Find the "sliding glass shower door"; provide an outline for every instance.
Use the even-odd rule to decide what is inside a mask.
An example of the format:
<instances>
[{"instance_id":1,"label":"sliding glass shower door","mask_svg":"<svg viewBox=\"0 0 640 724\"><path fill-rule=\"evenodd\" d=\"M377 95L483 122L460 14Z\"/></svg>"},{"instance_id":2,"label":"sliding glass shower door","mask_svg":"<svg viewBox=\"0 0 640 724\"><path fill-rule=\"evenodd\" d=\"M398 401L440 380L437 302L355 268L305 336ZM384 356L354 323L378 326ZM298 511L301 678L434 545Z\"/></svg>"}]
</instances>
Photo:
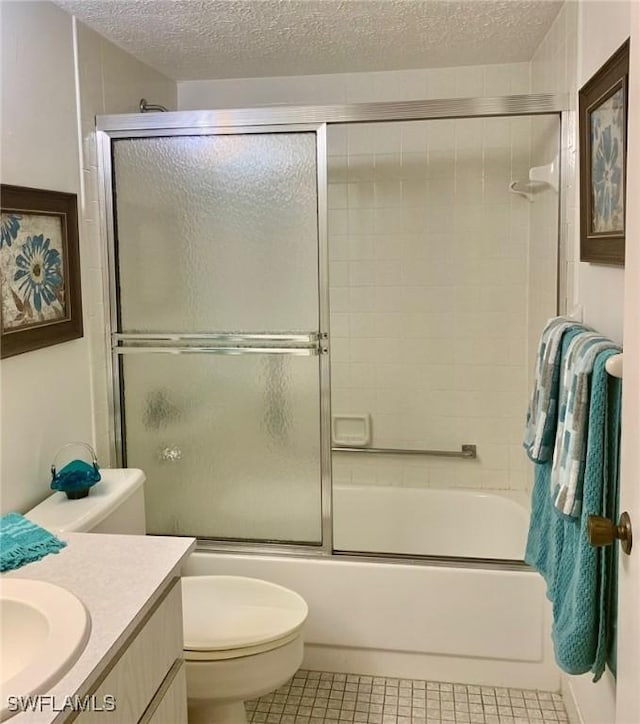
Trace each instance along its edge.
<instances>
[{"instance_id":1,"label":"sliding glass shower door","mask_svg":"<svg viewBox=\"0 0 640 724\"><path fill-rule=\"evenodd\" d=\"M321 458L323 441L320 396L323 342L319 296L318 139L319 128L114 138L111 145L117 305L113 339L120 399L122 464L146 470L147 526L150 533L190 535L205 538L320 545L322 541Z\"/></svg>"}]
</instances>

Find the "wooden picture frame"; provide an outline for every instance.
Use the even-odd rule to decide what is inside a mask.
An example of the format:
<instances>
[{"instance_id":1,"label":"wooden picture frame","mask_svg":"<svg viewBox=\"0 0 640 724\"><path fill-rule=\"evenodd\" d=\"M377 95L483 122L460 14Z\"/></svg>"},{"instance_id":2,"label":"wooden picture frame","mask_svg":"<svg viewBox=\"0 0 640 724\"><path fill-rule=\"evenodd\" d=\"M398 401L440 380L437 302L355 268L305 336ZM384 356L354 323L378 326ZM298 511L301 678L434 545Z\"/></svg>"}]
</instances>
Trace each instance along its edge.
<instances>
[{"instance_id":1,"label":"wooden picture frame","mask_svg":"<svg viewBox=\"0 0 640 724\"><path fill-rule=\"evenodd\" d=\"M606 61L602 68L579 90L580 201L580 261L624 266L625 256L625 215L627 124L629 56L629 39Z\"/></svg>"},{"instance_id":2,"label":"wooden picture frame","mask_svg":"<svg viewBox=\"0 0 640 724\"><path fill-rule=\"evenodd\" d=\"M1 184L0 189L0 357L5 358L82 337L83 333L78 227L76 194Z\"/></svg>"}]
</instances>

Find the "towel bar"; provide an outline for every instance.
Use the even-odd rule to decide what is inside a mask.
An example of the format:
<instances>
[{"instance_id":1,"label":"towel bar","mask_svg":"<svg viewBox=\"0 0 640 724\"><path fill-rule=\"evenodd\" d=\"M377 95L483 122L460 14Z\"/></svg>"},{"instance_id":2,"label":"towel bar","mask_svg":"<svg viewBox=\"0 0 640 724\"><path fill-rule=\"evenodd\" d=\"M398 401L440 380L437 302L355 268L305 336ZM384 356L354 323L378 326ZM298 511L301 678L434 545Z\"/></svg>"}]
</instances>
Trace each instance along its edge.
<instances>
[{"instance_id":1,"label":"towel bar","mask_svg":"<svg viewBox=\"0 0 640 724\"><path fill-rule=\"evenodd\" d=\"M605 367L608 373L612 376L619 378L623 378L623 354L618 354L612 356L607 359L605 363Z\"/></svg>"},{"instance_id":2,"label":"towel bar","mask_svg":"<svg viewBox=\"0 0 640 724\"><path fill-rule=\"evenodd\" d=\"M381 448L336 446L332 447L332 452L367 453L389 455L423 455L462 458L469 459L477 457L477 452L476 445L472 444L463 444L460 451L429 450L417 449L395 449Z\"/></svg>"}]
</instances>

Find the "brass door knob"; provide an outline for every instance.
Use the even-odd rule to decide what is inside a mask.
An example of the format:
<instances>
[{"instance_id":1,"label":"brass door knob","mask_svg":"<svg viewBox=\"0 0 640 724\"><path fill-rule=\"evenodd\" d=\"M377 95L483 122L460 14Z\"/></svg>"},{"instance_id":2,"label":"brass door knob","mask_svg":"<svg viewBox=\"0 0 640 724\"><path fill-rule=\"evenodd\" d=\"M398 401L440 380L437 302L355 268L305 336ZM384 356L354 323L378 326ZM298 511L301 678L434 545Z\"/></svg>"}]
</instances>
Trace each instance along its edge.
<instances>
[{"instance_id":1,"label":"brass door knob","mask_svg":"<svg viewBox=\"0 0 640 724\"><path fill-rule=\"evenodd\" d=\"M632 547L632 529L630 517L627 512L623 512L617 525L609 519L600 516L590 515L588 518L588 536L590 544L595 547L610 545L616 540L620 540L622 549L625 554L629 555Z\"/></svg>"}]
</instances>

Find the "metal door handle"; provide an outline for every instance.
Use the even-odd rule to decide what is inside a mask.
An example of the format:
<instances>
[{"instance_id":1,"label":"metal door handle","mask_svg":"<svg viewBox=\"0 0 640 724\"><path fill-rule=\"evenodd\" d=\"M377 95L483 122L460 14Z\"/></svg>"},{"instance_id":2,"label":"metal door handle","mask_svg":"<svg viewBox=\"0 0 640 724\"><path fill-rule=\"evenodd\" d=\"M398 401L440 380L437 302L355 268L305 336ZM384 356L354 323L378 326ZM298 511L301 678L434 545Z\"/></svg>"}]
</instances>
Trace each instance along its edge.
<instances>
[{"instance_id":1,"label":"metal door handle","mask_svg":"<svg viewBox=\"0 0 640 724\"><path fill-rule=\"evenodd\" d=\"M627 512L623 512L617 525L611 520L607 518L594 515L589 515L587 523L589 543L595 547L610 545L616 540L620 540L622 551L629 556L632 546L632 529L630 517Z\"/></svg>"}]
</instances>

